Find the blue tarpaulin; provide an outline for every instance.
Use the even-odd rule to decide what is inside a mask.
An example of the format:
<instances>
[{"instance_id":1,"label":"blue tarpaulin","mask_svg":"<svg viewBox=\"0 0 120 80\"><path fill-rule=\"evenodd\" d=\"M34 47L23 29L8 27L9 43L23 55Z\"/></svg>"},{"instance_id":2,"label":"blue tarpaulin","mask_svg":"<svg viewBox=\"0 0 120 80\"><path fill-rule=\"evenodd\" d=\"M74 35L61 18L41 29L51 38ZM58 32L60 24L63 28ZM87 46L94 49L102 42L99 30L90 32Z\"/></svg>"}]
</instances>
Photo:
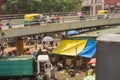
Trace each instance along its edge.
<instances>
[{"instance_id":1,"label":"blue tarpaulin","mask_svg":"<svg viewBox=\"0 0 120 80\"><path fill-rule=\"evenodd\" d=\"M76 30L71 30L67 32L67 35L71 35L78 34L80 33Z\"/></svg>"},{"instance_id":2,"label":"blue tarpaulin","mask_svg":"<svg viewBox=\"0 0 120 80\"><path fill-rule=\"evenodd\" d=\"M96 51L96 42L92 40L88 40L88 41L86 45L86 46L83 51L78 54L78 56L89 58L92 58Z\"/></svg>"}]
</instances>

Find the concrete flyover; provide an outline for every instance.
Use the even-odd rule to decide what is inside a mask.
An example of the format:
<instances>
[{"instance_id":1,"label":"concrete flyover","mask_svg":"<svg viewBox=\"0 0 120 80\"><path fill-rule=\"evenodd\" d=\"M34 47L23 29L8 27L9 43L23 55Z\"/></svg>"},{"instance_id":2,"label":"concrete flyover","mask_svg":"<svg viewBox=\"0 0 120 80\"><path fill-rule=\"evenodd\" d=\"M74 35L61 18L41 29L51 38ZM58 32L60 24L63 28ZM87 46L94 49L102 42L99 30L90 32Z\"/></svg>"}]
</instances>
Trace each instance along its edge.
<instances>
[{"instance_id":1,"label":"concrete flyover","mask_svg":"<svg viewBox=\"0 0 120 80\"><path fill-rule=\"evenodd\" d=\"M116 26L105 27L107 28L97 30L84 33L81 33L81 34L68 37L69 38L73 38L86 39L95 39L100 36L102 35L109 34L120 34L120 25L116 25Z\"/></svg>"},{"instance_id":2,"label":"concrete flyover","mask_svg":"<svg viewBox=\"0 0 120 80\"><path fill-rule=\"evenodd\" d=\"M5 35L4 36L0 35L0 39L5 38L16 37L20 37L22 36L35 34L42 33L54 32L68 30L74 29L78 29L88 27L98 26L113 25L119 25L120 23L120 18L114 18L112 19L106 19L92 20L85 20L81 21L83 20L79 21L72 21L65 23L60 23L56 24L58 23L52 24L48 24L35 26L23 27L24 28L20 27L22 28L17 28L13 29L3 30L5 33Z\"/></svg>"}]
</instances>

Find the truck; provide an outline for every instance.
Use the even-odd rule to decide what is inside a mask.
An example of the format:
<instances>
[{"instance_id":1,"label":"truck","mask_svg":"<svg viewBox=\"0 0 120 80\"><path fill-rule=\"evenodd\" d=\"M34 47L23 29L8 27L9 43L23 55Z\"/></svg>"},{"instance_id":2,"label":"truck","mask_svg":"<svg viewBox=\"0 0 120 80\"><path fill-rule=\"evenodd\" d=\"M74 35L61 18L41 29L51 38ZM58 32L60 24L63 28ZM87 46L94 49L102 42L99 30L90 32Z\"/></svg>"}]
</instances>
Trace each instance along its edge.
<instances>
[{"instance_id":1,"label":"truck","mask_svg":"<svg viewBox=\"0 0 120 80\"><path fill-rule=\"evenodd\" d=\"M45 80L49 80L49 79L51 76L52 65L51 63L48 55L38 55L37 59L35 56L31 55L21 55L19 56L3 56L0 60L0 80L44 80L44 78L48 78Z\"/></svg>"}]
</instances>

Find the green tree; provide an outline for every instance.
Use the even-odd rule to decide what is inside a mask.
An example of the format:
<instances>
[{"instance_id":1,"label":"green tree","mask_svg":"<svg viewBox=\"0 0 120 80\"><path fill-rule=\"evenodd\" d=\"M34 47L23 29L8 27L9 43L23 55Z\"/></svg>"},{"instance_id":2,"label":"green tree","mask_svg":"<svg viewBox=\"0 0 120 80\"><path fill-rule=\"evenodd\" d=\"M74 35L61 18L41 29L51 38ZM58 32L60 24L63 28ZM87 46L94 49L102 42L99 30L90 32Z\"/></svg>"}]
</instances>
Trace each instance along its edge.
<instances>
[{"instance_id":1,"label":"green tree","mask_svg":"<svg viewBox=\"0 0 120 80\"><path fill-rule=\"evenodd\" d=\"M20 13L46 13L61 12L67 12L71 11L75 9L77 10L81 10L81 6L82 0L9 0L1 7L3 11L7 14L12 14L13 12Z\"/></svg>"}]
</instances>

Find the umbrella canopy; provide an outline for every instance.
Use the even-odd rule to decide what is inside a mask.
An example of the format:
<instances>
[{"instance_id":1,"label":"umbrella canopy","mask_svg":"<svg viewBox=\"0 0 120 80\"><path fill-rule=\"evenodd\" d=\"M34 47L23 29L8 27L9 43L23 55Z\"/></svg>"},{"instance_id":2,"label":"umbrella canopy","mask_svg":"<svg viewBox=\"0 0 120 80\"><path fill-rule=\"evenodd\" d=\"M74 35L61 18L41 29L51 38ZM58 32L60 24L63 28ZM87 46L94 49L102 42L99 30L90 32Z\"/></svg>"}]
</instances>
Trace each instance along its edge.
<instances>
[{"instance_id":1,"label":"umbrella canopy","mask_svg":"<svg viewBox=\"0 0 120 80\"><path fill-rule=\"evenodd\" d=\"M58 46L52 53L55 54L64 55L71 56L75 56L79 54L79 52L80 52L84 49L87 42L87 40L73 40L67 39L65 40L66 39L62 40L60 44Z\"/></svg>"},{"instance_id":2,"label":"umbrella canopy","mask_svg":"<svg viewBox=\"0 0 120 80\"><path fill-rule=\"evenodd\" d=\"M55 40L50 36L45 36L47 37L44 37L42 41L46 42L53 41Z\"/></svg>"},{"instance_id":3,"label":"umbrella canopy","mask_svg":"<svg viewBox=\"0 0 120 80\"><path fill-rule=\"evenodd\" d=\"M67 35L71 35L78 34L80 33L76 30L71 30L67 32Z\"/></svg>"},{"instance_id":4,"label":"umbrella canopy","mask_svg":"<svg viewBox=\"0 0 120 80\"><path fill-rule=\"evenodd\" d=\"M88 40L86 46L82 52L80 52L79 56L88 58L92 58L94 55L96 51L96 42L93 40Z\"/></svg>"},{"instance_id":5,"label":"umbrella canopy","mask_svg":"<svg viewBox=\"0 0 120 80\"><path fill-rule=\"evenodd\" d=\"M63 39L59 45L58 45L56 49L51 52L54 54L64 55L71 56L79 56L88 58L92 58L95 53L96 49L96 48L95 44L96 45L95 41L87 40L78 40L68 39L64 39L64 41Z\"/></svg>"}]
</instances>

